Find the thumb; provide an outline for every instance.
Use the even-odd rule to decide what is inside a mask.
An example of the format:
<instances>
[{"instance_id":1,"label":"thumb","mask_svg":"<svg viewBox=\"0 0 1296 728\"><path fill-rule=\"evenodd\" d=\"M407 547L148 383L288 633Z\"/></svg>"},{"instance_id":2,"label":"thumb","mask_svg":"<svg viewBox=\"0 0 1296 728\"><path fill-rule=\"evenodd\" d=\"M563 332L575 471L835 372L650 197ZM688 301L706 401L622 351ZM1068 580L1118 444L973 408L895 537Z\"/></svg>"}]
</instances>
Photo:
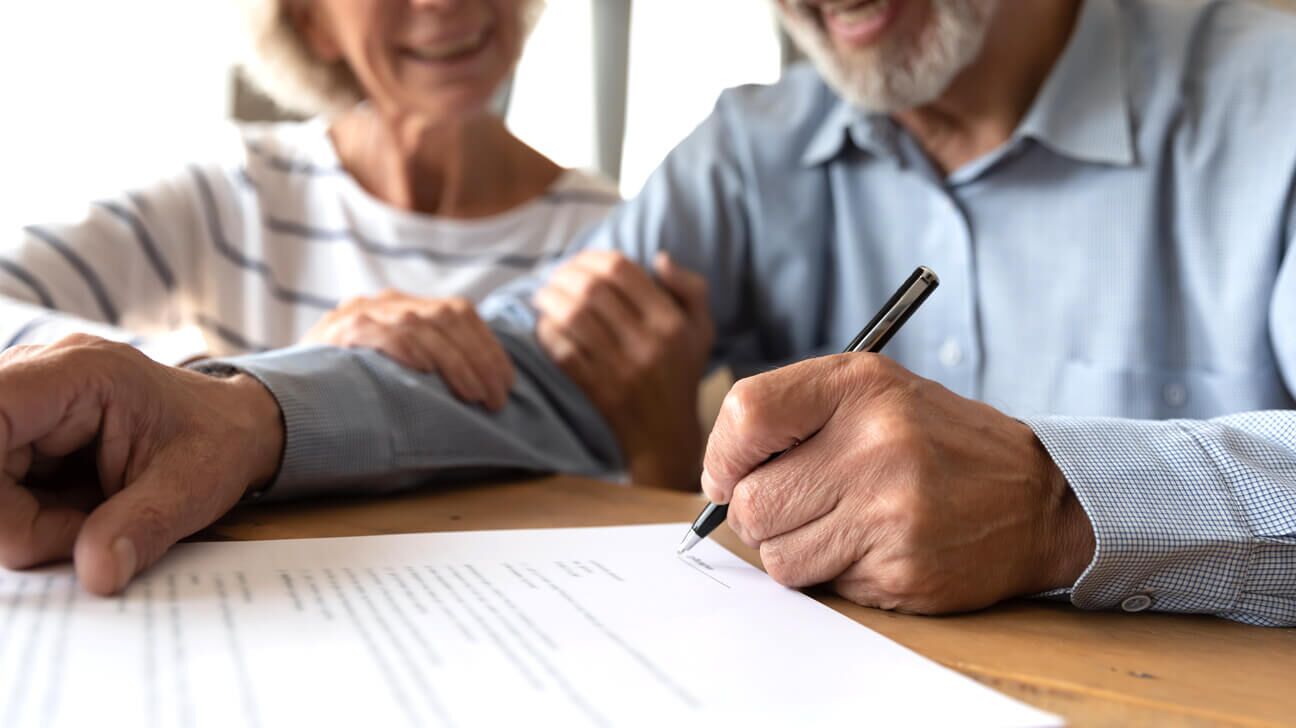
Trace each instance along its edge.
<instances>
[{"instance_id":1,"label":"thumb","mask_svg":"<svg viewBox=\"0 0 1296 728\"><path fill-rule=\"evenodd\" d=\"M78 579L87 591L106 596L123 590L134 576L156 561L179 540L209 525L232 507L239 497L237 488L227 488L211 482L205 474L214 471L192 462L187 468L169 467L164 453L146 468L140 476L91 512L84 522L74 548L74 558Z\"/></svg>"},{"instance_id":2,"label":"thumb","mask_svg":"<svg viewBox=\"0 0 1296 728\"><path fill-rule=\"evenodd\" d=\"M778 454L813 437L834 414L840 401L841 391L837 383L844 379L839 371L848 361L840 355L813 359L740 380L725 397L721 410L708 440L701 479L702 488L711 501L718 504L728 503L738 482Z\"/></svg>"},{"instance_id":3,"label":"thumb","mask_svg":"<svg viewBox=\"0 0 1296 728\"><path fill-rule=\"evenodd\" d=\"M692 319L709 316L709 309L707 293L708 288L706 280L703 276L680 265L665 251L659 251L654 258L654 268L660 282L683 306Z\"/></svg>"}]
</instances>

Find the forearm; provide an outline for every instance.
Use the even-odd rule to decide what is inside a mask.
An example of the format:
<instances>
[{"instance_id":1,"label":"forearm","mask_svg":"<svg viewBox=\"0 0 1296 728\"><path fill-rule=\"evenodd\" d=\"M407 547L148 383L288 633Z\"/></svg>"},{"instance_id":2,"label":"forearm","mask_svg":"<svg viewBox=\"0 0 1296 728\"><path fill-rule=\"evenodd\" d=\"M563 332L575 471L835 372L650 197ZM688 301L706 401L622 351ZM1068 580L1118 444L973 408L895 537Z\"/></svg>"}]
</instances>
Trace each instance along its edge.
<instances>
[{"instance_id":1,"label":"forearm","mask_svg":"<svg viewBox=\"0 0 1296 728\"><path fill-rule=\"evenodd\" d=\"M188 205L177 185L164 182L145 190L92 204L77 221L24 227L0 257L0 347L25 344L49 344L71 333L85 333L134 345L161 363L173 364L201 352L199 337L174 335L182 317L180 308L193 273L190 269L194 241Z\"/></svg>"},{"instance_id":2,"label":"forearm","mask_svg":"<svg viewBox=\"0 0 1296 728\"><path fill-rule=\"evenodd\" d=\"M1027 420L1065 476L1093 526L1096 547L1093 560L1069 592L1073 603L1084 608L1114 608L1210 613L1254 624L1296 626L1296 412L1265 412L1240 415L1209 421L1143 421L1057 417Z\"/></svg>"},{"instance_id":3,"label":"forearm","mask_svg":"<svg viewBox=\"0 0 1296 728\"><path fill-rule=\"evenodd\" d=\"M599 476L619 469L621 457L612 433L581 393L523 336L496 331L517 367L517 378L505 409L496 413L458 401L436 376L411 372L373 351L324 348L297 348L203 364L198 368L230 365L257 378L272 392L282 411L286 437L280 473L265 498L280 499L334 492L382 492L456 474L498 471L564 472Z\"/></svg>"},{"instance_id":4,"label":"forearm","mask_svg":"<svg viewBox=\"0 0 1296 728\"><path fill-rule=\"evenodd\" d=\"M44 345L51 344L68 335L82 333L132 345L159 363L177 365L205 354L207 349L201 333L191 328L171 330L147 335L121 327L0 296L0 349L22 345Z\"/></svg>"}]
</instances>

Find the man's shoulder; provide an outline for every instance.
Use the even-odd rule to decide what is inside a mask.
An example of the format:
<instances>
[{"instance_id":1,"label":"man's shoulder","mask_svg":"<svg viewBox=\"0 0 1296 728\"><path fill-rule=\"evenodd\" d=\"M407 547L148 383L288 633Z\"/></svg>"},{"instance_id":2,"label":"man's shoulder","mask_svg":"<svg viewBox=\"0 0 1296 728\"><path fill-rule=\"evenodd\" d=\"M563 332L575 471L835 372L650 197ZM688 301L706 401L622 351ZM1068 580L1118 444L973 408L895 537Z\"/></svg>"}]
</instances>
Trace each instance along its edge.
<instances>
[{"instance_id":1,"label":"man's shoulder","mask_svg":"<svg viewBox=\"0 0 1296 728\"><path fill-rule=\"evenodd\" d=\"M1138 114L1154 137L1159 130L1183 135L1183 142L1202 149L1227 144L1229 157L1241 163L1270 168L1290 179L1296 160L1296 135L1291 131L1296 108L1296 13L1250 0L1123 0L1132 32L1128 42L1133 96Z\"/></svg>"},{"instance_id":2,"label":"man's shoulder","mask_svg":"<svg viewBox=\"0 0 1296 728\"><path fill-rule=\"evenodd\" d=\"M1256 0L1125 0L1136 21L1135 53L1140 52L1139 36L1157 46L1162 53L1179 59L1185 83L1234 79L1247 83L1276 79L1296 80L1296 12Z\"/></svg>"},{"instance_id":3,"label":"man's shoulder","mask_svg":"<svg viewBox=\"0 0 1296 728\"><path fill-rule=\"evenodd\" d=\"M753 84L735 87L724 91L717 102L716 111L729 135L748 144L775 141L782 147L804 146L819 128L839 100L812 65L806 61L788 67L777 82L769 84Z\"/></svg>"}]
</instances>

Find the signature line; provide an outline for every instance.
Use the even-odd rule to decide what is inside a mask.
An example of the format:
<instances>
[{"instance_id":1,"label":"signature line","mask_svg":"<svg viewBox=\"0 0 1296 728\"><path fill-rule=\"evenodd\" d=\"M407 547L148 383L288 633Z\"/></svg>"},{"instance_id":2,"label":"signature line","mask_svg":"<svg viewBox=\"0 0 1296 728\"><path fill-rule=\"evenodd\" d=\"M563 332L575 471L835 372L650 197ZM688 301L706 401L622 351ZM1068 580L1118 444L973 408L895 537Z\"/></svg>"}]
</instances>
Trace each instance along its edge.
<instances>
[{"instance_id":1,"label":"signature line","mask_svg":"<svg viewBox=\"0 0 1296 728\"><path fill-rule=\"evenodd\" d=\"M695 571L703 575L727 589L732 588L728 584L722 581L713 575L704 570L690 560L685 556L680 556L679 560L687 565Z\"/></svg>"}]
</instances>

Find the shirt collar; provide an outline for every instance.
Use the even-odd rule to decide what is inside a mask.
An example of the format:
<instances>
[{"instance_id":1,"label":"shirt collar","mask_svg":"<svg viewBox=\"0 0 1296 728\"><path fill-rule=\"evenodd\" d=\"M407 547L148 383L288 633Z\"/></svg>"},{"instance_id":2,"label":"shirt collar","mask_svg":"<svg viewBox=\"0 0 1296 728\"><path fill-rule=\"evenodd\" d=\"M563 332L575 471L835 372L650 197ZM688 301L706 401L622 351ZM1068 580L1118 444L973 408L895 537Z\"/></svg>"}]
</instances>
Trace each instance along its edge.
<instances>
[{"instance_id":1,"label":"shirt collar","mask_svg":"<svg viewBox=\"0 0 1296 728\"><path fill-rule=\"evenodd\" d=\"M823 163L839 155L848 140L858 148L879 156L896 157L896 129L893 122L884 115L866 113L854 107L847 101L838 99L811 138L801 158L801 163L808 167Z\"/></svg>"},{"instance_id":2,"label":"shirt collar","mask_svg":"<svg viewBox=\"0 0 1296 728\"><path fill-rule=\"evenodd\" d=\"M1079 160L1118 165L1133 165L1136 159L1123 60L1122 30L1113 0L1086 0L1069 43L1013 136L1032 138L1054 151ZM804 166L816 166L839 155L848 139L859 148L879 156L896 157L896 124L886 115L866 113L839 99L813 134L800 160Z\"/></svg>"},{"instance_id":3,"label":"shirt collar","mask_svg":"<svg viewBox=\"0 0 1296 728\"><path fill-rule=\"evenodd\" d=\"M1055 152L1078 160L1124 166L1136 164L1136 157L1124 59L1126 44L1114 0L1086 0L1071 39L1014 136L1032 138Z\"/></svg>"}]
</instances>

